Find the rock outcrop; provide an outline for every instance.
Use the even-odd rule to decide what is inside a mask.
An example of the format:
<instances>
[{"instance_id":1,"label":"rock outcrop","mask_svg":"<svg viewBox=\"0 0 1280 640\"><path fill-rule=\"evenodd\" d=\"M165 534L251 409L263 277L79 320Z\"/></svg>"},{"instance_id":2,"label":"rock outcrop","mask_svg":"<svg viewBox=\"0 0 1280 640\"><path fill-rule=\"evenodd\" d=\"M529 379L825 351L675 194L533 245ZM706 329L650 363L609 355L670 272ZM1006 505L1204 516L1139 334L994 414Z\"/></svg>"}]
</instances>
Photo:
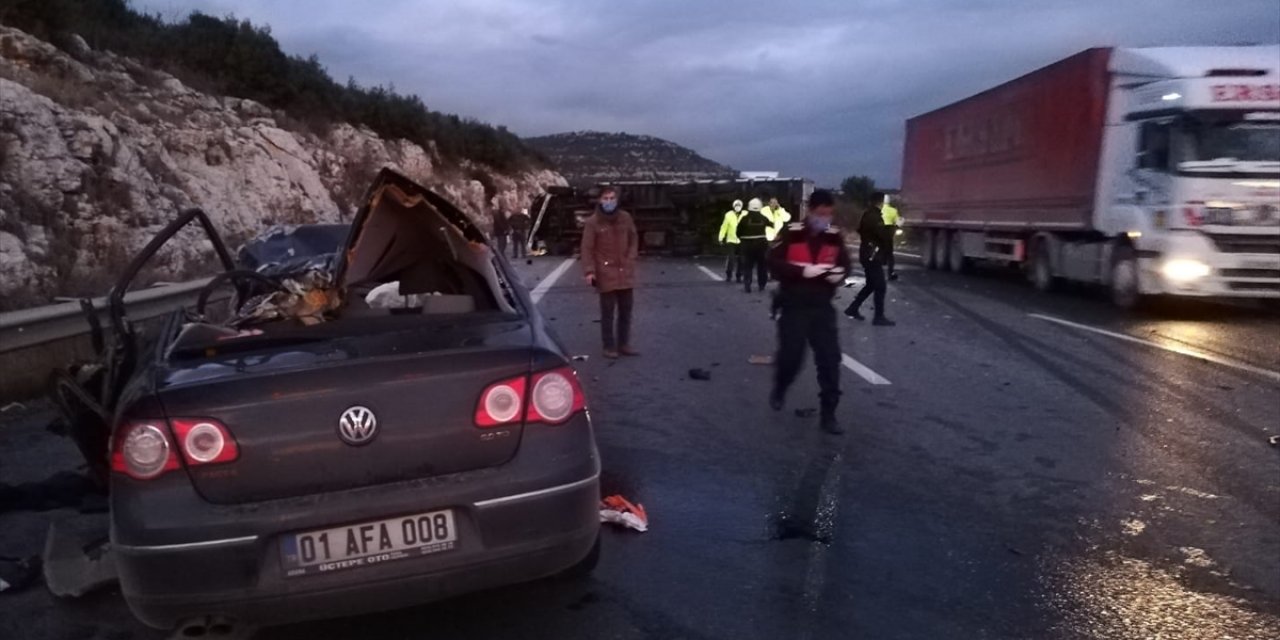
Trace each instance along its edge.
<instances>
[{"instance_id":1,"label":"rock outcrop","mask_svg":"<svg viewBox=\"0 0 1280 640\"><path fill-rule=\"evenodd\" d=\"M402 140L384 140L368 129L343 124L315 130L253 101L205 94L170 75L108 52L93 51L81 40L73 40L72 55L21 31L0 26L0 311L43 303L55 296L102 293L129 258L183 208L202 207L232 247L272 225L349 220L355 204L378 168L390 165L438 191L486 225L492 209L518 210L549 185L565 185L563 177L547 169L506 175L474 163L444 163L436 150ZM212 268L210 245L194 228L168 245L148 274L153 279L180 280L208 273Z\"/></svg>"}]
</instances>

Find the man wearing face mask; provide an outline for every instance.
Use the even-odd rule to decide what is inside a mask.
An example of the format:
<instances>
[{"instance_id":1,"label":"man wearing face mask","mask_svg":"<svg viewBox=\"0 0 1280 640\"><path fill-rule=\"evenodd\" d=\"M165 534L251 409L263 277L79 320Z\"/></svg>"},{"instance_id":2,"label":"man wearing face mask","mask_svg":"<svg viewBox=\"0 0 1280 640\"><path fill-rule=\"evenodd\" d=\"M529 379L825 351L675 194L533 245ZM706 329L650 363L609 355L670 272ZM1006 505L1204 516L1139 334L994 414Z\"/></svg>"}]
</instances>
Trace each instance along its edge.
<instances>
[{"instance_id":1,"label":"man wearing face mask","mask_svg":"<svg viewBox=\"0 0 1280 640\"><path fill-rule=\"evenodd\" d=\"M737 282L741 282L743 277L743 270L739 248L740 240L737 234L738 221L741 216L743 208L743 200L734 200L731 210L725 213L718 237L718 243L727 247L726 268L726 281L731 283L735 282L735 273Z\"/></svg>"},{"instance_id":2,"label":"man wearing face mask","mask_svg":"<svg viewBox=\"0 0 1280 640\"><path fill-rule=\"evenodd\" d=\"M834 198L828 190L813 191L808 201L808 214L802 222L791 224L782 230L777 242L769 251L768 260L772 272L780 284L777 301L782 311L778 324L778 349L775 361L775 379L769 402L774 410L782 410L786 393L802 366L807 343L813 350L820 389L820 429L836 436L845 432L836 419L835 411L840 397L839 378L842 357L837 334L836 312L831 303L837 289L843 283L851 264L842 233L831 224L834 212Z\"/></svg>"},{"instance_id":3,"label":"man wearing face mask","mask_svg":"<svg viewBox=\"0 0 1280 640\"><path fill-rule=\"evenodd\" d=\"M639 354L631 347L630 336L636 265L639 243L638 236L631 214L618 208L618 193L614 187L605 187L600 194L596 211L584 224L580 256L586 282L599 291L604 358L615 359L621 355L634 356ZM617 312L616 334L615 329L615 308Z\"/></svg>"}]
</instances>

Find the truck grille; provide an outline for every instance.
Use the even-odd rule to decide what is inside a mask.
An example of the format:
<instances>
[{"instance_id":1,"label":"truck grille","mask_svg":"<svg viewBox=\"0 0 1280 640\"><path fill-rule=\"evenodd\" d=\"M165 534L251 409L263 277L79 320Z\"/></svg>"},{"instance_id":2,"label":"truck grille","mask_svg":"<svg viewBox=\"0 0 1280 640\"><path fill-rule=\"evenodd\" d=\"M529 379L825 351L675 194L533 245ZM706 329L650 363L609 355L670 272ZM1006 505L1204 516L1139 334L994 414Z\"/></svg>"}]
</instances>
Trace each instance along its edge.
<instances>
[{"instance_id":1,"label":"truck grille","mask_svg":"<svg viewBox=\"0 0 1280 640\"><path fill-rule=\"evenodd\" d=\"M1280 236L1267 236L1236 234L1208 234L1209 238L1214 242L1220 252L1228 253L1280 254Z\"/></svg>"},{"instance_id":2,"label":"truck grille","mask_svg":"<svg viewBox=\"0 0 1280 640\"><path fill-rule=\"evenodd\" d=\"M1280 269L1231 268L1219 269L1220 274L1224 277L1231 278L1257 278L1280 279Z\"/></svg>"},{"instance_id":3,"label":"truck grille","mask_svg":"<svg viewBox=\"0 0 1280 640\"><path fill-rule=\"evenodd\" d=\"M1280 292L1280 282L1246 282L1235 281L1227 284L1232 290L1241 291L1271 291Z\"/></svg>"}]
</instances>

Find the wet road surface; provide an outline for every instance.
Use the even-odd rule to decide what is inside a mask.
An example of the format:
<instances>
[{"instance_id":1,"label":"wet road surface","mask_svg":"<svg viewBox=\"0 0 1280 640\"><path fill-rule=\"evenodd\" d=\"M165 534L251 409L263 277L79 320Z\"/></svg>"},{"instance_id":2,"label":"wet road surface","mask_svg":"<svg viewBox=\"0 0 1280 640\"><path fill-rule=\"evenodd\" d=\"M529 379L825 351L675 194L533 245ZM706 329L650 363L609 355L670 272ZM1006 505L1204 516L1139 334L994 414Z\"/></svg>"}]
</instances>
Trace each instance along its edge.
<instances>
[{"instance_id":1,"label":"wet road surface","mask_svg":"<svg viewBox=\"0 0 1280 640\"><path fill-rule=\"evenodd\" d=\"M607 529L602 562L591 581L527 584L403 611L262 630L261 638L1190 638L1280 638L1280 448L1267 442L1280 432L1280 316L1247 308L1192 304L1137 317L1116 312L1089 290L1041 296L1006 274L963 276L922 271L909 263L891 288L889 313L900 325L883 329L841 318L844 396L839 412L849 434L836 438L819 433L811 359L781 414L766 408L771 367L747 363L751 355L772 353L775 340L766 297L714 279L719 263L656 259L643 261L636 298L635 345L643 355L614 362L600 358L596 298L573 264L551 284L543 284L564 259L547 257L518 267L569 351L590 356L579 365L605 464L604 488L645 504L652 528L644 534ZM114 590L72 602L56 602L39 586L0 596L0 638L160 638L134 622ZM0 415L0 483L68 484L54 472L76 466L74 447L42 430L51 414L40 403ZM0 557L38 554L49 520L91 521L102 514L80 514L74 480L61 497L0 512ZM711 371L709 381L690 380L693 367ZM857 290L841 289L839 305Z\"/></svg>"}]
</instances>

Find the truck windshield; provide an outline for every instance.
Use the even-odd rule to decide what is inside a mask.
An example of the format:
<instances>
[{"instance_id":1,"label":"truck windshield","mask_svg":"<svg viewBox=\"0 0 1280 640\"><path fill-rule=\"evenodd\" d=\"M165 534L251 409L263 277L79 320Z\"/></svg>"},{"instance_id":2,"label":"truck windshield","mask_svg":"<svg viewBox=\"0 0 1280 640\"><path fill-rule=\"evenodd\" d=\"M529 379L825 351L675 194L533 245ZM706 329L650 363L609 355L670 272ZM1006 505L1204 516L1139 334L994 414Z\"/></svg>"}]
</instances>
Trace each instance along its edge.
<instances>
[{"instance_id":1,"label":"truck windshield","mask_svg":"<svg viewBox=\"0 0 1280 640\"><path fill-rule=\"evenodd\" d=\"M1280 163L1280 122L1251 122L1229 121L1207 122L1191 122L1185 128L1180 168L1184 170L1222 170L1228 167L1218 165L1222 163L1236 164L1251 163ZM1275 171L1269 165L1266 170ZM1242 166L1235 168L1248 169Z\"/></svg>"}]
</instances>

